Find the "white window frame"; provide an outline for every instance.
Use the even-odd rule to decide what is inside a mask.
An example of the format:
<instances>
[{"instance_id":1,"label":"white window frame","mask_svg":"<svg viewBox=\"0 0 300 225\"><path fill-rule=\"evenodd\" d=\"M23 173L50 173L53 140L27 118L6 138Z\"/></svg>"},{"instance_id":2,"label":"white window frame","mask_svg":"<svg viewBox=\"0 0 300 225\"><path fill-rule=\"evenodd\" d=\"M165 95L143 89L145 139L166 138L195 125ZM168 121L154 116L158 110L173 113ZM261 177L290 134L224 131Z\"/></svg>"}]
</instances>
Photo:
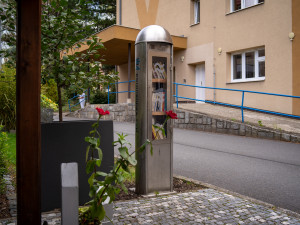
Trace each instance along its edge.
<instances>
[{"instance_id":1,"label":"white window frame","mask_svg":"<svg viewBox=\"0 0 300 225\"><path fill-rule=\"evenodd\" d=\"M193 0L193 13L194 11L193 20L193 24L199 24L200 22L200 0Z\"/></svg>"},{"instance_id":2,"label":"white window frame","mask_svg":"<svg viewBox=\"0 0 300 225\"><path fill-rule=\"evenodd\" d=\"M259 1L260 0L254 0L254 5L246 7L245 6L245 0L241 0L241 9L235 10L234 9L234 4L235 6L234 1L236 0L230 0L231 2L230 7L231 5L231 12L233 12L247 8L252 7L252 6L260 4Z\"/></svg>"},{"instance_id":3,"label":"white window frame","mask_svg":"<svg viewBox=\"0 0 300 225\"><path fill-rule=\"evenodd\" d=\"M263 77L259 77L259 62L265 61L265 56L259 57L258 55L258 51L261 50L266 50L263 48L258 48L260 49L255 49L242 52L238 52L233 54L231 54L231 81L232 83L239 82L246 82L257 81L261 81L265 80L265 76ZM255 76L252 78L246 78L246 53L248 53L249 52L254 52L255 67L254 72L255 70ZM236 55L241 55L242 57L242 78L240 79L234 79L234 73L233 75L234 67L233 69L234 63L234 59L232 58Z\"/></svg>"}]
</instances>

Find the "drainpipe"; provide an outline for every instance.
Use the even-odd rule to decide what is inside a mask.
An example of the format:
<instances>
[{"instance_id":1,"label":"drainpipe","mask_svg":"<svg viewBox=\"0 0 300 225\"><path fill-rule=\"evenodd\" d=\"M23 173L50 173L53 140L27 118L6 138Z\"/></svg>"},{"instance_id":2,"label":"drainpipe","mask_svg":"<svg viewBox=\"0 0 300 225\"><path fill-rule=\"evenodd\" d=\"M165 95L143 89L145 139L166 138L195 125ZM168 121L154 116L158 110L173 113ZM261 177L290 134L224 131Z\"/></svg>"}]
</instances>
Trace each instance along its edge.
<instances>
[{"instance_id":1,"label":"drainpipe","mask_svg":"<svg viewBox=\"0 0 300 225\"><path fill-rule=\"evenodd\" d=\"M115 89L116 91L114 92L118 92L118 84L115 84ZM115 73L116 75L118 71L117 66L116 64L115 66ZM116 100L115 100L117 104L118 102L118 93L116 93Z\"/></svg>"},{"instance_id":2,"label":"drainpipe","mask_svg":"<svg viewBox=\"0 0 300 225\"><path fill-rule=\"evenodd\" d=\"M122 0L119 0L119 25L122 25Z\"/></svg>"},{"instance_id":3,"label":"drainpipe","mask_svg":"<svg viewBox=\"0 0 300 225\"><path fill-rule=\"evenodd\" d=\"M213 66L213 87L216 88L216 74L215 63ZM213 96L213 100L215 104L216 98L216 89L214 89Z\"/></svg>"},{"instance_id":4,"label":"drainpipe","mask_svg":"<svg viewBox=\"0 0 300 225\"><path fill-rule=\"evenodd\" d=\"M131 43L128 43L128 97L127 102L130 103L131 103L131 99L130 86L131 85L129 81L131 80Z\"/></svg>"}]
</instances>

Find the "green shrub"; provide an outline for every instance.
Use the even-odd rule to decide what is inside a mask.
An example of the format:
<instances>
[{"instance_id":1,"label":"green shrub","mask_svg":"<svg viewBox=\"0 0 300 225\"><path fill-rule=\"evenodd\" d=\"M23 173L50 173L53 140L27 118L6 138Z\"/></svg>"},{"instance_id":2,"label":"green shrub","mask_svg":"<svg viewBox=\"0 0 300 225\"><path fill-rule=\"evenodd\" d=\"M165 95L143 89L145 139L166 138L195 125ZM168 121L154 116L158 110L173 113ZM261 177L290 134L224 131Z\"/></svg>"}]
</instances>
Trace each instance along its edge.
<instances>
[{"instance_id":1,"label":"green shrub","mask_svg":"<svg viewBox=\"0 0 300 225\"><path fill-rule=\"evenodd\" d=\"M41 107L46 108L50 108L54 110L55 111L59 110L58 109L58 105L49 98L46 96L42 94L41 95Z\"/></svg>"},{"instance_id":2,"label":"green shrub","mask_svg":"<svg viewBox=\"0 0 300 225\"><path fill-rule=\"evenodd\" d=\"M49 98L56 103L58 102L57 85L54 79L51 79L46 82L48 83L42 84L41 90L41 93Z\"/></svg>"},{"instance_id":3,"label":"green shrub","mask_svg":"<svg viewBox=\"0 0 300 225\"><path fill-rule=\"evenodd\" d=\"M52 100L54 103L58 104L58 97L57 88L57 84L53 78L46 83L41 85L41 94ZM73 94L66 88L62 88L61 91L61 98L62 106L64 106L68 105L68 99L70 99ZM53 109L56 111L59 109Z\"/></svg>"},{"instance_id":4,"label":"green shrub","mask_svg":"<svg viewBox=\"0 0 300 225\"><path fill-rule=\"evenodd\" d=\"M98 90L94 93L91 93L91 97L90 102L92 104L108 104L108 93L103 91ZM116 94L110 94L110 98L109 100L110 104L116 102Z\"/></svg>"},{"instance_id":5,"label":"green shrub","mask_svg":"<svg viewBox=\"0 0 300 225\"><path fill-rule=\"evenodd\" d=\"M3 65L2 69L0 72L0 121L4 126L5 130L9 130L17 128L16 127L16 73L15 69L10 68L4 65Z\"/></svg>"}]
</instances>

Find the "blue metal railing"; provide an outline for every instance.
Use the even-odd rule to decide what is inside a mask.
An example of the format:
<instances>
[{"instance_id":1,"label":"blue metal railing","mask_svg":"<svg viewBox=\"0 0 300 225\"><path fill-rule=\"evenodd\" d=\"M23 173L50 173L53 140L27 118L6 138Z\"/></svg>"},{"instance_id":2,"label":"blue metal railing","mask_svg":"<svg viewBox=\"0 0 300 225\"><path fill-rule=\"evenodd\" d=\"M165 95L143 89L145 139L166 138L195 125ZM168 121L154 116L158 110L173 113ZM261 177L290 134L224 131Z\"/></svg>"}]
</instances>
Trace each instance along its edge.
<instances>
[{"instance_id":1,"label":"blue metal railing","mask_svg":"<svg viewBox=\"0 0 300 225\"><path fill-rule=\"evenodd\" d=\"M235 89L220 88L208 87L192 85L183 84L179 83L174 83L176 86L175 91L176 89L176 93L177 94L173 95L176 99L177 109L178 107L178 100L179 98L184 99L199 101L205 102L222 105L234 107L242 109L241 110L242 118L242 122L244 122L244 114L243 110L246 109L262 112L272 114L296 118L300 119L300 116L289 114L282 113L265 110L249 107L244 106L244 99L245 93L250 93L268 95L279 96L283 97L296 98L300 99L300 96L296 96L279 94L263 92L251 91ZM241 105L230 104L226 103L216 102L218 101L203 100L192 98L185 97L181 96L178 95L178 86L185 86L190 87L201 88L219 90L242 92L242 100Z\"/></svg>"},{"instance_id":2,"label":"blue metal railing","mask_svg":"<svg viewBox=\"0 0 300 225\"><path fill-rule=\"evenodd\" d=\"M111 92L109 91L109 87L110 85L114 85L122 83L128 83L135 82L135 80L131 80L129 81L119 82L111 83L109 84L107 89L108 91L108 105L110 103L109 100L110 100L109 96L110 94L121 93L126 93L130 92L131 93L135 93L135 91L127 91L115 92Z\"/></svg>"},{"instance_id":3,"label":"blue metal railing","mask_svg":"<svg viewBox=\"0 0 300 225\"><path fill-rule=\"evenodd\" d=\"M75 96L70 99L68 99L69 110L71 113L72 108L76 106L82 102L87 100L87 94L86 94L89 89L88 89L84 91L85 95L85 99L82 100L77 102L76 104L72 105L71 104L71 100L72 100L79 97L81 95L76 95L76 97L74 93L74 95Z\"/></svg>"},{"instance_id":4,"label":"blue metal railing","mask_svg":"<svg viewBox=\"0 0 300 225\"><path fill-rule=\"evenodd\" d=\"M244 122L244 109L267 113L277 115L295 118L300 119L300 116L289 114L260 109L244 106L244 103L245 93L261 94L266 95L278 96L282 97L295 98L300 99L300 96L296 96L279 94L264 92L252 91L236 89L220 88L209 87L192 85L183 84L174 82L175 86L175 95L172 96L176 98L177 109L178 107L178 99L185 99L189 100L200 101L210 103L227 106L233 107L242 109L241 110L242 118L242 122ZM185 86L189 87L200 88L218 90L232 91L237 92L241 92L242 94L242 98L241 105L230 104L228 103L223 103L215 101L197 99L195 98L191 98L180 96L178 94L178 86ZM122 83L128 83L135 82L135 80L131 80L129 81L110 83L108 86L108 103L109 105L110 94L123 93L135 93L135 91L129 91L111 92L109 91L109 87L110 85L114 85ZM71 107L73 107L79 104L81 102L79 102L73 106ZM69 100L71 100L76 97L79 97L77 96L76 96ZM70 110L71 112L70 103L69 105Z\"/></svg>"}]
</instances>

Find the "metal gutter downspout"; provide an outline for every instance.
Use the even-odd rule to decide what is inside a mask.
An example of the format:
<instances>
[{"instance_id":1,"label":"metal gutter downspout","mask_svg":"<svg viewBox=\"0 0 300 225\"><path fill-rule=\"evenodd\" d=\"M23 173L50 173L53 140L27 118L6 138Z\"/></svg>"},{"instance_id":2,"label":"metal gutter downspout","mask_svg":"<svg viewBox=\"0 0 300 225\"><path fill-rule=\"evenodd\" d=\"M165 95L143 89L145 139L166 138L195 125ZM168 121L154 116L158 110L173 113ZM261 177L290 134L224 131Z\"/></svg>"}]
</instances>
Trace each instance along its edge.
<instances>
[{"instance_id":1,"label":"metal gutter downspout","mask_svg":"<svg viewBox=\"0 0 300 225\"><path fill-rule=\"evenodd\" d=\"M116 64L115 67L115 74L118 74L118 68ZM117 93L116 94L116 96L115 103L119 103L118 100L118 93ZM116 93L117 91L118 92L118 85L119 84L115 83L115 87Z\"/></svg>"},{"instance_id":2,"label":"metal gutter downspout","mask_svg":"<svg viewBox=\"0 0 300 225\"><path fill-rule=\"evenodd\" d=\"M122 25L122 0L119 0L119 25Z\"/></svg>"},{"instance_id":3,"label":"metal gutter downspout","mask_svg":"<svg viewBox=\"0 0 300 225\"><path fill-rule=\"evenodd\" d=\"M130 80L131 76L131 43L128 43L128 97L127 102L130 103L131 103L131 93L130 90L131 92L130 84L131 86L130 82L131 78Z\"/></svg>"},{"instance_id":4,"label":"metal gutter downspout","mask_svg":"<svg viewBox=\"0 0 300 225\"><path fill-rule=\"evenodd\" d=\"M214 62L213 69L213 87L216 88L216 73L215 64ZM216 98L216 89L214 89L213 96L213 100L215 104Z\"/></svg>"}]
</instances>

